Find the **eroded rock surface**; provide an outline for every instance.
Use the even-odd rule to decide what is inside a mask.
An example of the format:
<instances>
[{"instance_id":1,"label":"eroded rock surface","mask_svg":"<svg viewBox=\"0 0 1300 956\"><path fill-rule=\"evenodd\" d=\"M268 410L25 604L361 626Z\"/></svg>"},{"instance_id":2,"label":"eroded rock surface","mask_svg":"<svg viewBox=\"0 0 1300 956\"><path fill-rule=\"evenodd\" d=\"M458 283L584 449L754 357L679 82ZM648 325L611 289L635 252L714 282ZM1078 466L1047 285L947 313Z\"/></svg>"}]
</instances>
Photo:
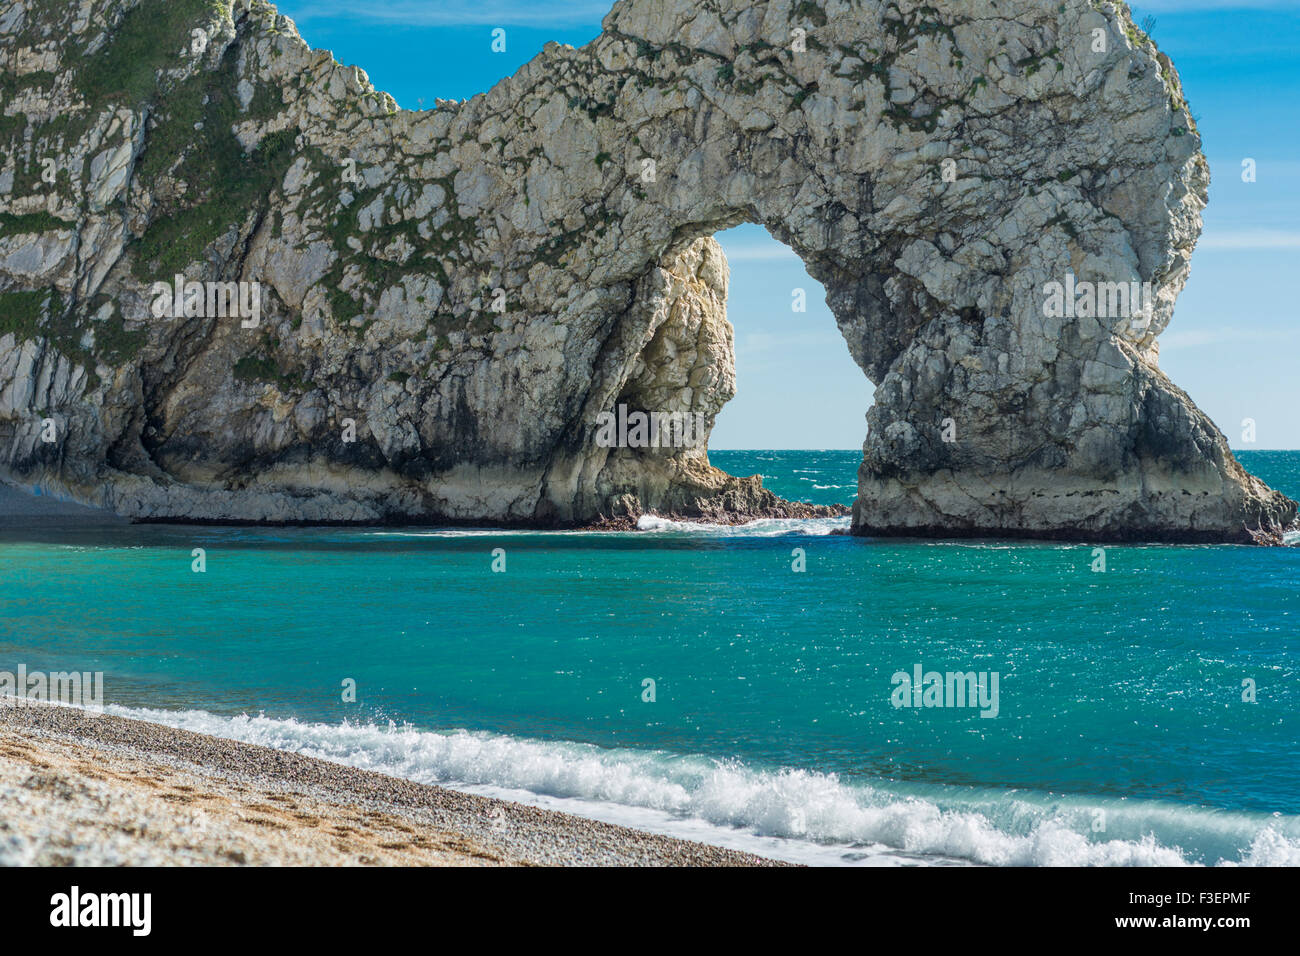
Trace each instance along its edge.
<instances>
[{"instance_id":1,"label":"eroded rock surface","mask_svg":"<svg viewBox=\"0 0 1300 956\"><path fill-rule=\"evenodd\" d=\"M707 429L735 388L725 260L711 234L741 222L759 223L792 247L822 284L852 356L878 387L860 472L855 531L1241 541L1291 525L1297 506L1241 470L1214 425L1157 368L1157 337L1169 323L1199 229L1209 173L1172 65L1112 2L973 0L952 3L621 0L606 18L601 37L579 50L555 44L485 95L405 112L356 70L308 47L287 19L253 0L17 0L0 13L0 445L9 477L140 518L303 521L455 520L567 525L650 512L721 518L791 510L752 478L732 478L709 466L705 448L601 448L598 415L617 407L701 415ZM155 317L153 285L185 280L260 282L258 325L227 316ZM1078 283L1150 283L1157 298L1147 316L1047 318L1043 289L1071 274Z\"/></svg>"}]
</instances>

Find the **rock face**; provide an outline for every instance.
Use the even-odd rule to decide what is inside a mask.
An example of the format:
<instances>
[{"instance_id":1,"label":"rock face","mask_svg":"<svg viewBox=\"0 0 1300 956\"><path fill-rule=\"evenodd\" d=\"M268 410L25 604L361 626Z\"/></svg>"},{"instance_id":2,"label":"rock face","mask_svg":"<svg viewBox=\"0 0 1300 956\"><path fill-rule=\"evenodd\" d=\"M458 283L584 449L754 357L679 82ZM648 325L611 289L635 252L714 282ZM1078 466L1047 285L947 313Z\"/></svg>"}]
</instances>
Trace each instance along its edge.
<instances>
[{"instance_id":1,"label":"rock face","mask_svg":"<svg viewBox=\"0 0 1300 956\"><path fill-rule=\"evenodd\" d=\"M795 250L822 284L852 356L877 387L860 474L853 529L868 534L1007 534L1098 539L1247 540L1291 525L1297 506L1244 472L1211 422L1157 368L1157 337L1169 323L1199 229L1209 174L1172 65L1134 25L1123 5L1085 0L959 0L955 3L621 0L598 38L581 50L555 44L484 95L403 112L359 71L305 45L290 22L259 0L11 0L0 13L0 438L8 477L139 518L302 521L449 520L568 525L653 511L715 518L800 512L746 479L710 467L705 447L609 447L600 440L601 414L618 409L696 417L706 433L735 388L725 260L711 234L742 222L759 223ZM185 283L248 283L235 316L186 294ZM1108 309L1072 295L1052 306L1051 282L1079 290L1106 283ZM1149 310L1117 309L1119 283L1149 283ZM182 309L157 287L180 280Z\"/></svg>"}]
</instances>

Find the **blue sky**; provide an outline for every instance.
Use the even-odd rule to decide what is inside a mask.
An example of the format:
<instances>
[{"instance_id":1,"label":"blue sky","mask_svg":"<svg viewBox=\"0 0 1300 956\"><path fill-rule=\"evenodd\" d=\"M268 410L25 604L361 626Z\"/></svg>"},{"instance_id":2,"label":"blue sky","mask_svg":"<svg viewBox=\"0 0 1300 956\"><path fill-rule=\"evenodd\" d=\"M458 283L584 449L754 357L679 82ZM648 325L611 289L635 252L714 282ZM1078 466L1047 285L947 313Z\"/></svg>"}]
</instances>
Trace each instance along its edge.
<instances>
[{"instance_id":1,"label":"blue sky","mask_svg":"<svg viewBox=\"0 0 1300 956\"><path fill-rule=\"evenodd\" d=\"M1135 18L1156 17L1153 37L1178 67L1214 173L1204 231L1172 325L1161 338L1161 366L1225 432L1234 448L1300 448L1300 377L1294 372L1300 339L1300 309L1293 290L1300 263L1300 0L1153 0L1132 4ZM856 448L861 446L873 388L850 358L818 286L796 257L758 227L743 226L719 235L731 264L730 319L735 327L738 395L721 413L709 445L714 448ZM466 98L486 90L532 57L550 40L580 45L595 37L612 0L558 2L507 0L288 0L279 4L309 43L363 69L404 108L432 108L434 98ZM1257 422L1257 444L1240 444L1242 419ZM793 288L807 289L807 313L790 311ZM506 52L491 52L491 30L506 29ZM1242 159L1256 160L1257 182L1241 182Z\"/></svg>"}]
</instances>

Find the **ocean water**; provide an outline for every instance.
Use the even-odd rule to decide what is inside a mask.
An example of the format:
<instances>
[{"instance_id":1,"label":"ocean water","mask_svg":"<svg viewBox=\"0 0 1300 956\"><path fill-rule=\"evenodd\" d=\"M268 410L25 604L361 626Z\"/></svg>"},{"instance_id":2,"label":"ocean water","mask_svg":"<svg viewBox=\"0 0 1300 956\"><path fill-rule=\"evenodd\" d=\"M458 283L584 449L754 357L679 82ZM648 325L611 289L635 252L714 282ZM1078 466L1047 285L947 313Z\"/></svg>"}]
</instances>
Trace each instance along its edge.
<instances>
[{"instance_id":1,"label":"ocean water","mask_svg":"<svg viewBox=\"0 0 1300 956\"><path fill-rule=\"evenodd\" d=\"M0 527L0 669L104 671L109 710L414 778L801 861L837 864L1300 864L1300 547L1107 545L1101 573L1091 544L873 540L830 534L848 520L767 521L726 529L646 519L637 533L556 533L434 528L269 529L150 526L93 529ZM779 495L822 503L853 501L859 452L713 452L712 461L735 474L761 473ZM894 674L930 671L997 674L996 717L977 707L896 707ZM1242 464L1278 489L1300 497L1300 452L1242 452ZM192 572L192 548L206 549L206 572ZM494 549L504 549L505 572L493 572ZM344 702L344 681L356 681L356 702Z\"/></svg>"}]
</instances>

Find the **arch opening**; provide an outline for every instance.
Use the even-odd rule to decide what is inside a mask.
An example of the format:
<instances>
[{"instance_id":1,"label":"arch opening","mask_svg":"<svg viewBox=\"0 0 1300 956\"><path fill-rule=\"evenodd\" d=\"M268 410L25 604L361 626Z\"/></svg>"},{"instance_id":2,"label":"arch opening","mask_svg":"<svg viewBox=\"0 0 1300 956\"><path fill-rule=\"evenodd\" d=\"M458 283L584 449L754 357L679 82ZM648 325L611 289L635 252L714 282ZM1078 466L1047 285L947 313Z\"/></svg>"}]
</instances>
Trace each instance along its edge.
<instances>
[{"instance_id":1,"label":"arch opening","mask_svg":"<svg viewBox=\"0 0 1300 956\"><path fill-rule=\"evenodd\" d=\"M651 274L659 281L632 312L651 315L643 347L625 365L611 405L598 413L595 439L581 443L599 462L589 507L599 512L599 519L635 517L643 510L665 517L737 522L760 517L815 517L847 514L856 493L856 475L873 386L851 356L828 305L824 288L810 276L796 253L761 227L743 223L683 242ZM830 453L819 460L818 479L790 477L772 454L814 451ZM685 447L676 447L670 418L694 419Z\"/></svg>"}]
</instances>

